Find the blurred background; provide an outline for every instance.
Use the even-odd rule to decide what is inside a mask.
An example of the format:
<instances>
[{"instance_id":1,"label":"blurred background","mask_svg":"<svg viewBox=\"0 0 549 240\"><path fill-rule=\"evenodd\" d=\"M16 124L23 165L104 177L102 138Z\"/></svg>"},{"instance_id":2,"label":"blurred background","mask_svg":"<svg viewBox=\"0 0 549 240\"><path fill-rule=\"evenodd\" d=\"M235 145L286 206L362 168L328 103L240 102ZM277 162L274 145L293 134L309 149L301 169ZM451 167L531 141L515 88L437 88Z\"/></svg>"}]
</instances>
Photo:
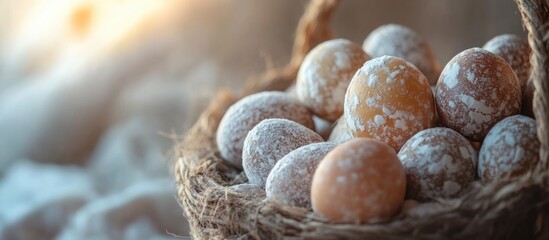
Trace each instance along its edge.
<instances>
[{"instance_id":1,"label":"blurred background","mask_svg":"<svg viewBox=\"0 0 549 240\"><path fill-rule=\"evenodd\" d=\"M269 67L281 67L289 61L295 26L307 3L303 0L256 1L252 0L43 0L0 0L0 239L176 239L180 236L188 236L188 227L177 199L169 154L175 139L182 136L218 89L228 88L236 91L251 76L256 76ZM461 1L437 0L397 1L344 1L336 13L333 24L336 37L346 38L361 44L367 34L381 24L398 23L412 27L428 40L442 66L454 55L469 47L480 47L492 37L506 32L525 36L516 7L511 0Z\"/></svg>"}]
</instances>

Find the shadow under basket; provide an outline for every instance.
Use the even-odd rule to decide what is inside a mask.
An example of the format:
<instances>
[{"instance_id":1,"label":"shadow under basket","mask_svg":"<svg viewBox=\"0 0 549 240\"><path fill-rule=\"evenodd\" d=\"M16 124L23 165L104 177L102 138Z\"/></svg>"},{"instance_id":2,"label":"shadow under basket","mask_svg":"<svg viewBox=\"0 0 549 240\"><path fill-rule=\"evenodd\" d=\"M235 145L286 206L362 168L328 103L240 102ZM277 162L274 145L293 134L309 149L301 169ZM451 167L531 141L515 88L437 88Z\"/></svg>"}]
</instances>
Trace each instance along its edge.
<instances>
[{"instance_id":1,"label":"shadow under basket","mask_svg":"<svg viewBox=\"0 0 549 240\"><path fill-rule=\"evenodd\" d=\"M523 24L528 32L528 40L533 53L531 57L532 71L530 79L535 85L534 112L537 122L537 134L540 141L540 161L536 168L517 179L483 185L477 184L458 199L440 200L426 211L414 214L402 213L388 222L381 224L333 224L305 209L285 206L264 200L265 195L262 191L255 194L243 194L232 190L229 186L247 181L244 174L225 164L220 156L215 139L217 127L223 115L230 105L242 97L256 92L268 90L283 90L292 84L305 54L319 43L331 38L330 20L340 0L312 0L298 24L291 62L283 69L271 69L254 81L250 82L242 95L235 96L223 91L216 97L187 134L182 142L175 147L175 170L179 199L190 224L192 237L199 239L238 238L272 239L289 238L332 239L533 239L549 239L549 210L548 107L549 35L549 9L546 0L515 0L522 17Z\"/></svg>"}]
</instances>

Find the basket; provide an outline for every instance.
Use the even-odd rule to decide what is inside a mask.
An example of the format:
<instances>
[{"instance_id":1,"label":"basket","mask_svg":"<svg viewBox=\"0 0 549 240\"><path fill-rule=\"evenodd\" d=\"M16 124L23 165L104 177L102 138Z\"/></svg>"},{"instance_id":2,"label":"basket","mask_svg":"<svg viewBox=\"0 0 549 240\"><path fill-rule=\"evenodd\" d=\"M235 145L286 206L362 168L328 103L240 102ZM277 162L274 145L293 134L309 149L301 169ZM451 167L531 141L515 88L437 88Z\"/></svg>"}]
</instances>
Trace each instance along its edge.
<instances>
[{"instance_id":1,"label":"basket","mask_svg":"<svg viewBox=\"0 0 549 240\"><path fill-rule=\"evenodd\" d=\"M522 17L523 25L528 31L528 40L533 52L531 59L532 69L531 80L535 85L534 111L537 122L537 133L541 144L539 165L530 172L517 179L483 185L475 184L461 198L423 204L424 210L414 214L402 213L385 224L333 224L305 209L285 206L264 200L264 192L245 194L232 190L229 186L247 181L245 175L223 162L218 151L215 139L217 127L224 113L232 103L242 97L256 92L268 90L283 90L292 84L305 54L316 45L332 37L329 22L340 0L311 0L298 25L291 62L285 68L268 70L258 79L249 84L242 95L236 96L222 91L211 103L188 133L182 142L175 147L176 164L175 169L179 198L190 224L192 237L199 239L237 238L270 239L288 238L311 239L511 239L549 239L549 224L544 229L544 215L549 216L549 158L548 107L549 35L549 8L545 0L515 0Z\"/></svg>"}]
</instances>

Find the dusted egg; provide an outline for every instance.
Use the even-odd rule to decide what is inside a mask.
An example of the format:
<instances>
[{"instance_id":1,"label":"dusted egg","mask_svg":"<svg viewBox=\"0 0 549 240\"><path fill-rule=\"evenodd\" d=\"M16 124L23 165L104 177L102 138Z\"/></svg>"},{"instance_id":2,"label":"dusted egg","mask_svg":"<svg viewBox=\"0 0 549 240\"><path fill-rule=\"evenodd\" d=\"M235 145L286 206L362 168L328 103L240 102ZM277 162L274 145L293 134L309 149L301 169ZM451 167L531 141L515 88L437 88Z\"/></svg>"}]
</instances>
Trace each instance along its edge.
<instances>
[{"instance_id":1,"label":"dusted egg","mask_svg":"<svg viewBox=\"0 0 549 240\"><path fill-rule=\"evenodd\" d=\"M243 169L251 184L255 184L261 187L265 187L266 180L272 169L279 160L292 151L302 146L317 142L323 142L323 138L313 131L295 122L289 120L276 118L262 121L249 132L244 142L243 149Z\"/></svg>"},{"instance_id":2,"label":"dusted egg","mask_svg":"<svg viewBox=\"0 0 549 240\"><path fill-rule=\"evenodd\" d=\"M335 39L324 42L320 44L310 51L304 59L297 76L296 83L296 90L298 98L301 101L316 115L329 121L335 121L342 115L344 96L348 86L356 70L360 68L369 57L362 49L361 46L345 39Z\"/></svg>"},{"instance_id":3,"label":"dusted egg","mask_svg":"<svg viewBox=\"0 0 549 240\"><path fill-rule=\"evenodd\" d=\"M440 65L436 59L431 48L425 40L420 35L410 28L396 24L387 24L379 27L370 33L363 43L363 50L373 58L386 55L398 57L403 59L415 65L426 77L431 85L435 85L441 70Z\"/></svg>"},{"instance_id":4,"label":"dusted egg","mask_svg":"<svg viewBox=\"0 0 549 240\"><path fill-rule=\"evenodd\" d=\"M462 136L458 133L448 128L432 128L421 131L408 140L398 154L398 156L406 170L407 180L407 197L412 199L424 201L439 198L451 198L459 196L462 190L475 180L477 159L476 152L467 139Z\"/></svg>"},{"instance_id":5,"label":"dusted egg","mask_svg":"<svg viewBox=\"0 0 549 240\"><path fill-rule=\"evenodd\" d=\"M488 132L496 123L509 116L520 113L522 95L519 82L511 67L505 60L491 52L478 48L473 48L464 51L455 56L445 67L438 82L435 97L439 121L445 126L458 132L467 138L474 141L482 141Z\"/></svg>"},{"instance_id":6,"label":"dusted egg","mask_svg":"<svg viewBox=\"0 0 549 240\"><path fill-rule=\"evenodd\" d=\"M314 212L327 218L336 223L369 223L385 221L397 214L404 201L406 182L405 171L393 148L383 143L371 139L357 138L344 143L338 146L327 155L319 164L313 178L311 193L312 205Z\"/></svg>"},{"instance_id":7,"label":"dusted egg","mask_svg":"<svg viewBox=\"0 0 549 240\"><path fill-rule=\"evenodd\" d=\"M363 67L358 70L349 86L345 98L344 115L350 134L355 137L371 137L392 147L398 151L405 142L416 133L424 129L433 127L435 123L435 112L434 99L429 84L424 76L418 69L408 62L396 57L384 56L367 61Z\"/></svg>"},{"instance_id":8,"label":"dusted egg","mask_svg":"<svg viewBox=\"0 0 549 240\"><path fill-rule=\"evenodd\" d=\"M268 176L266 183L266 190L267 198L285 205L301 207L311 209L311 203L310 197L312 177L319 163L336 145L328 142L320 142L307 145L299 148L291 152L278 161Z\"/></svg>"},{"instance_id":9,"label":"dusted egg","mask_svg":"<svg viewBox=\"0 0 549 240\"><path fill-rule=\"evenodd\" d=\"M490 131L483 142L479 155L479 161L478 174L481 180L485 182L519 176L534 168L539 161L539 155L540 143L537 137L536 123L534 119L524 116L516 115L504 119L495 125Z\"/></svg>"},{"instance_id":10,"label":"dusted egg","mask_svg":"<svg viewBox=\"0 0 549 240\"><path fill-rule=\"evenodd\" d=\"M521 37L511 34L504 34L495 37L488 41L483 47L485 49L498 55L507 61L517 76L520 83L523 96L522 103L522 113L533 118L532 104L533 94L534 89L532 84L529 84L529 78L531 70L530 58L531 50L527 41Z\"/></svg>"},{"instance_id":11,"label":"dusted egg","mask_svg":"<svg viewBox=\"0 0 549 240\"><path fill-rule=\"evenodd\" d=\"M222 158L232 165L238 168L242 169L242 149L244 141L249 131L257 124L263 120L271 118L282 118L291 120L299 123L311 129L315 128L314 126L311 113L305 106L296 99L294 99L282 92L260 92L243 98L231 106L227 111L221 120L217 130L216 141Z\"/></svg>"}]
</instances>

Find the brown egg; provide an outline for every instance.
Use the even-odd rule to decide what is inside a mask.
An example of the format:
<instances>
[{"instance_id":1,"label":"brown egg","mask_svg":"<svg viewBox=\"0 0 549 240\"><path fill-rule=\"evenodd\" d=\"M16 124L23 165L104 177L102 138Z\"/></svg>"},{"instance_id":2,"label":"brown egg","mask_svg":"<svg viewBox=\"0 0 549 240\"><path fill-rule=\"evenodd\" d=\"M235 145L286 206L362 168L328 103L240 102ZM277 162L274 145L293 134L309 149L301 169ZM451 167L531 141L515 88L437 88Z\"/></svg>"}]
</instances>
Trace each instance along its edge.
<instances>
[{"instance_id":1,"label":"brown egg","mask_svg":"<svg viewBox=\"0 0 549 240\"><path fill-rule=\"evenodd\" d=\"M317 142L323 142L323 138L313 131L295 122L289 120L276 118L264 120L254 127L248 134L244 142L242 156L243 160L242 164L245 173L248 178L250 183L265 187L266 180L272 169L279 160L287 154L296 149L302 146Z\"/></svg>"},{"instance_id":2,"label":"brown egg","mask_svg":"<svg viewBox=\"0 0 549 240\"><path fill-rule=\"evenodd\" d=\"M324 42L320 44L310 51L304 59L297 76L296 88L297 96L305 105L309 107L314 114L329 121L335 121L343 114L343 103L346 90L356 70L370 57L362 50L361 46L345 39L335 39Z\"/></svg>"},{"instance_id":3,"label":"brown egg","mask_svg":"<svg viewBox=\"0 0 549 240\"><path fill-rule=\"evenodd\" d=\"M331 142L337 145L338 145L345 142L350 140L353 138L348 129L346 125L346 121L342 115L334 124L332 130L328 139L328 142Z\"/></svg>"},{"instance_id":4,"label":"brown egg","mask_svg":"<svg viewBox=\"0 0 549 240\"><path fill-rule=\"evenodd\" d=\"M499 56L480 48L473 48L464 51L454 57L445 67L438 82L435 96L437 109L440 122L445 126L453 129L469 139L475 141L482 141L490 129L498 122L504 118L519 113L521 104L521 91L517 77L507 62Z\"/></svg>"},{"instance_id":5,"label":"brown egg","mask_svg":"<svg viewBox=\"0 0 549 240\"><path fill-rule=\"evenodd\" d=\"M407 180L407 197L412 199L424 201L439 198L451 198L459 196L462 190L475 180L476 165L477 159L476 153L469 141L458 133L448 128L432 128L419 132L407 141L398 154L398 156L406 170Z\"/></svg>"},{"instance_id":6,"label":"brown egg","mask_svg":"<svg viewBox=\"0 0 549 240\"><path fill-rule=\"evenodd\" d=\"M426 79L418 69L406 61L396 57L384 56L367 61L353 78L345 97L344 115L350 134L355 137L371 137L389 145L398 151L405 142L416 133L424 129L433 127L435 122L435 112L434 99L429 85Z\"/></svg>"},{"instance_id":7,"label":"brown egg","mask_svg":"<svg viewBox=\"0 0 549 240\"><path fill-rule=\"evenodd\" d=\"M314 127L311 113L305 106L296 99L290 97L282 92L263 92L254 94L241 99L229 108L223 117L217 130L217 135L216 140L221 155L228 163L242 170L242 149L244 140L251 129L262 120L272 118L282 118L291 120L299 123L311 129L315 128Z\"/></svg>"},{"instance_id":8,"label":"brown egg","mask_svg":"<svg viewBox=\"0 0 549 240\"><path fill-rule=\"evenodd\" d=\"M505 35L500 35L493 38L484 45L483 48L498 55L508 62L517 76L520 83L523 96L522 103L522 114L533 117L532 107L533 89L533 85L528 86L529 78L531 70L530 58L531 50L527 41L521 37L511 34L503 34Z\"/></svg>"},{"instance_id":9,"label":"brown egg","mask_svg":"<svg viewBox=\"0 0 549 240\"><path fill-rule=\"evenodd\" d=\"M530 60L531 50L527 40L516 35L512 34L504 34L495 37L489 40L482 48L496 54L504 59L511 67L517 76L521 84L521 88L524 89L528 81L530 74L531 67Z\"/></svg>"},{"instance_id":10,"label":"brown egg","mask_svg":"<svg viewBox=\"0 0 549 240\"><path fill-rule=\"evenodd\" d=\"M415 65L426 77L431 85L435 85L441 70L441 67L434 55L432 50L426 41L417 33L413 30L407 27L395 24L387 24L379 27L370 33L363 43L363 50L373 58L387 55L401 58Z\"/></svg>"},{"instance_id":11,"label":"brown egg","mask_svg":"<svg viewBox=\"0 0 549 240\"><path fill-rule=\"evenodd\" d=\"M491 129L483 143L479 155L479 161L478 174L483 182L485 182L519 176L534 168L539 161L539 155L540 143L537 137L536 124L535 120L526 116L516 115L504 119L498 123Z\"/></svg>"},{"instance_id":12,"label":"brown egg","mask_svg":"<svg viewBox=\"0 0 549 240\"><path fill-rule=\"evenodd\" d=\"M266 183L266 194L268 199L287 205L311 209L311 202L310 198L311 186L313 175L319 163L336 145L328 142L320 142L307 145L299 148L291 152L278 161L268 176Z\"/></svg>"},{"instance_id":13,"label":"brown egg","mask_svg":"<svg viewBox=\"0 0 549 240\"><path fill-rule=\"evenodd\" d=\"M312 204L314 212L327 218L336 223L372 223L385 221L397 214L404 201L406 182L405 172L394 150L390 146L372 139L358 138L344 143L338 146L327 155L320 163L313 177L311 193Z\"/></svg>"}]
</instances>

